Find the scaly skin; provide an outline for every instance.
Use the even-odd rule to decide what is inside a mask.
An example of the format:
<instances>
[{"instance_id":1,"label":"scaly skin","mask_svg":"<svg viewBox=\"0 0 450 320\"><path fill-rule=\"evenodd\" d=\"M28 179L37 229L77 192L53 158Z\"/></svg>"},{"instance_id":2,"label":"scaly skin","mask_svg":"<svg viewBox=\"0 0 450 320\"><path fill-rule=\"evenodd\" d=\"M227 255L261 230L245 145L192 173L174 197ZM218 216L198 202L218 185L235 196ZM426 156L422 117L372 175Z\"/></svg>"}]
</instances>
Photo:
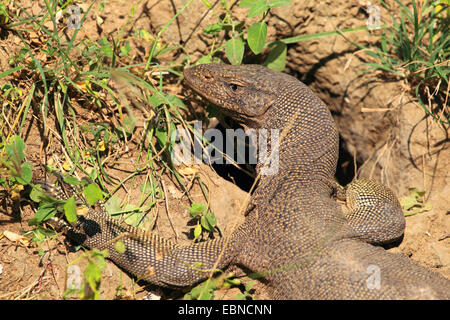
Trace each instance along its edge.
<instances>
[{"instance_id":1,"label":"scaly skin","mask_svg":"<svg viewBox=\"0 0 450 320\"><path fill-rule=\"evenodd\" d=\"M336 190L334 178L338 155L338 132L329 111L323 102L312 93L310 89L293 77L257 65L235 66L210 64L198 66L185 70L185 78L188 85L208 100L218 106L220 110L250 128L280 129L279 170L275 175L263 175L248 207L246 221L231 238L231 245L241 249L232 263L239 265L250 271L264 273L272 298L369 299L450 298L450 281L400 255L390 253L366 242L384 243L398 238L404 231L404 218L395 195L388 188L373 181L363 179L352 183L344 189L351 212L344 215L331 196Z\"/></svg>"},{"instance_id":2,"label":"scaly skin","mask_svg":"<svg viewBox=\"0 0 450 320\"><path fill-rule=\"evenodd\" d=\"M262 175L246 210L246 221L228 237L182 247L151 234L145 234L131 227L118 225L101 207L93 209L75 225L66 228L67 234L85 246L107 248L113 261L127 271L141 279L162 286L185 286L194 284L211 274L210 270L216 268L224 269L232 266L260 276L272 298L281 299L449 299L450 281L438 274L413 262L401 255L390 253L367 242L384 242L397 238L404 230L404 219L395 197L389 189L374 182L356 182L345 189L337 188L334 177L338 154L338 133L330 113L323 102L312 93L309 88L291 76L254 65L236 66L209 64L185 69L185 79L188 85L205 98L218 106L220 110L248 127L258 129L278 129L280 134L278 171L270 175ZM347 199L352 212L344 214L332 196L336 194ZM124 241L126 253L115 252L114 245L119 238ZM264 164L258 163L257 172L264 170ZM56 192L58 198L66 198L61 192ZM45 186L50 193L55 193L51 186ZM269 151L277 147L268 145Z\"/></svg>"}]
</instances>

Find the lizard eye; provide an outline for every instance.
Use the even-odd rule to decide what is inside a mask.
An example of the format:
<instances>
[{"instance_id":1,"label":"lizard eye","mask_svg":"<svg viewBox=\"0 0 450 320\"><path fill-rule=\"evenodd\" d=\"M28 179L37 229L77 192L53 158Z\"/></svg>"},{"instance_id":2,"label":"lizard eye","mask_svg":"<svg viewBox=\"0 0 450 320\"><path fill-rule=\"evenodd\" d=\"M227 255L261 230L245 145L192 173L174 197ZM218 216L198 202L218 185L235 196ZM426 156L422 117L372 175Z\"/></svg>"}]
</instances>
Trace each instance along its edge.
<instances>
[{"instance_id":1,"label":"lizard eye","mask_svg":"<svg viewBox=\"0 0 450 320\"><path fill-rule=\"evenodd\" d=\"M236 84L232 83L229 85L230 90L234 92L236 92L239 88L240 86Z\"/></svg>"}]
</instances>

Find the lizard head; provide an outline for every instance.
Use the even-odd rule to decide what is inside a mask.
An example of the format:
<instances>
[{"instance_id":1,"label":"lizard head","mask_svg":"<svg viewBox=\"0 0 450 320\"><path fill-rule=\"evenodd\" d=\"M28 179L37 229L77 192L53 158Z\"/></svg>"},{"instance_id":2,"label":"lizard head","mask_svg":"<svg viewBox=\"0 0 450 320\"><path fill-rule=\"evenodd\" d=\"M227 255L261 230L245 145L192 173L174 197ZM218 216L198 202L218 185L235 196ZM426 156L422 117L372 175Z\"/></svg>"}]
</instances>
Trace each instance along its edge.
<instances>
[{"instance_id":1,"label":"lizard head","mask_svg":"<svg viewBox=\"0 0 450 320\"><path fill-rule=\"evenodd\" d=\"M259 65L245 65L239 66L212 64L204 64L185 69L184 74L185 80L189 87L208 100L217 106L224 114L228 115L240 123L252 128L259 128L263 126L268 109L273 105L277 98L279 89L275 80L281 74Z\"/></svg>"}]
</instances>

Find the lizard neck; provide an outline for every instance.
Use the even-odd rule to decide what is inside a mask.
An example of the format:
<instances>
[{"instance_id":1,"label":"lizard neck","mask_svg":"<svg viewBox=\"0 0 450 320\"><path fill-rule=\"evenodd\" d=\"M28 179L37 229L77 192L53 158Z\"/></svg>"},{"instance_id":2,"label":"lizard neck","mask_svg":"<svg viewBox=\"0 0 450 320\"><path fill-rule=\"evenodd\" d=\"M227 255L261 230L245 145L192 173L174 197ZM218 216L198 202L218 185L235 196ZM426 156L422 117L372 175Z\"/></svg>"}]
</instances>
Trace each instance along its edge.
<instances>
[{"instance_id":1,"label":"lizard neck","mask_svg":"<svg viewBox=\"0 0 450 320\"><path fill-rule=\"evenodd\" d=\"M287 86L280 94L274 105L266 115L266 120L261 128L269 132L274 129L278 131L278 149L276 139L267 139L271 160L277 157L273 152L278 153L278 165L278 171L273 174L281 174L301 172L301 178L305 180L327 179L333 179L337 163L338 145L338 131L330 113L325 104L310 91L310 89L301 83L296 83ZM264 167L260 162L257 168L262 176L264 175Z\"/></svg>"}]
</instances>

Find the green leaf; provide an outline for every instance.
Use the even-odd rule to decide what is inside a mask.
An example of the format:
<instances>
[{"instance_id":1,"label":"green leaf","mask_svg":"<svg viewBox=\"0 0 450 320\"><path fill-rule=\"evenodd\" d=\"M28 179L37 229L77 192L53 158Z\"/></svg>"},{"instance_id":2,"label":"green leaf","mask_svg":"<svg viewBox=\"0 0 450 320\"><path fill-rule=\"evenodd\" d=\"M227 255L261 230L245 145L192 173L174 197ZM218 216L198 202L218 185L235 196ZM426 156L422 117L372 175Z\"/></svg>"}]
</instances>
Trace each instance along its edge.
<instances>
[{"instance_id":1,"label":"green leaf","mask_svg":"<svg viewBox=\"0 0 450 320\"><path fill-rule=\"evenodd\" d=\"M99 267L92 261L89 261L88 265L87 265L85 270L84 273L85 278L93 292L94 296L89 296L84 298L93 299L98 299L99 297L99 293L98 291L100 286L101 278L101 271Z\"/></svg>"},{"instance_id":2,"label":"green leaf","mask_svg":"<svg viewBox=\"0 0 450 320\"><path fill-rule=\"evenodd\" d=\"M197 240L200 235L201 235L202 231L202 226L200 224L196 224L198 225L194 228L194 240Z\"/></svg>"},{"instance_id":3,"label":"green leaf","mask_svg":"<svg viewBox=\"0 0 450 320\"><path fill-rule=\"evenodd\" d=\"M149 102L152 106L157 107L162 104L166 103L166 98L161 92L157 91L150 97Z\"/></svg>"},{"instance_id":4,"label":"green leaf","mask_svg":"<svg viewBox=\"0 0 450 320\"><path fill-rule=\"evenodd\" d=\"M196 217L199 215L201 215L206 212L207 208L205 204L201 203L193 203L189 209L189 214L190 212L191 217Z\"/></svg>"},{"instance_id":5,"label":"green leaf","mask_svg":"<svg viewBox=\"0 0 450 320\"><path fill-rule=\"evenodd\" d=\"M418 206L423 204L417 200L425 195L425 191L419 190L416 188L409 188L409 190L410 194L407 196L402 198L401 200L401 204L404 210L407 210L415 206Z\"/></svg>"},{"instance_id":6,"label":"green leaf","mask_svg":"<svg viewBox=\"0 0 450 320\"><path fill-rule=\"evenodd\" d=\"M85 253L86 258L88 259L88 263L85 269L84 274L85 281L89 285L92 290L84 290L80 292L80 297L86 299L99 299L100 295L101 272L106 266L105 258L108 256L108 250L106 249L101 251L97 249L93 249L93 250Z\"/></svg>"},{"instance_id":7,"label":"green leaf","mask_svg":"<svg viewBox=\"0 0 450 320\"><path fill-rule=\"evenodd\" d=\"M154 190L155 190L153 186L150 184L144 183L146 184L141 185L140 189L141 193L150 193Z\"/></svg>"},{"instance_id":8,"label":"green leaf","mask_svg":"<svg viewBox=\"0 0 450 320\"><path fill-rule=\"evenodd\" d=\"M65 216L68 222L73 223L77 221L76 205L74 196L73 196L68 199L67 200L64 205L64 210Z\"/></svg>"},{"instance_id":9,"label":"green leaf","mask_svg":"<svg viewBox=\"0 0 450 320\"><path fill-rule=\"evenodd\" d=\"M14 159L18 162L20 162L25 158L25 154L24 151L26 146L24 140L19 136L16 135L12 137L11 142L5 147L5 151L8 156L12 159Z\"/></svg>"},{"instance_id":10,"label":"green leaf","mask_svg":"<svg viewBox=\"0 0 450 320\"><path fill-rule=\"evenodd\" d=\"M113 214L119 211L121 211L121 200L115 195L114 195L108 199L105 203L104 206L106 210L109 214Z\"/></svg>"},{"instance_id":11,"label":"green leaf","mask_svg":"<svg viewBox=\"0 0 450 320\"><path fill-rule=\"evenodd\" d=\"M30 223L37 224L43 221L45 221L49 219L54 216L57 212L55 208L52 206L42 206L44 207L40 207L36 212L32 222L30 219Z\"/></svg>"},{"instance_id":12,"label":"green leaf","mask_svg":"<svg viewBox=\"0 0 450 320\"><path fill-rule=\"evenodd\" d=\"M212 62L212 59L210 55L207 55L202 57L198 60L197 60L196 64L207 64Z\"/></svg>"},{"instance_id":13,"label":"green leaf","mask_svg":"<svg viewBox=\"0 0 450 320\"><path fill-rule=\"evenodd\" d=\"M241 2L240 0L239 6L243 8L251 8L258 5L264 5L266 4L266 0L242 0Z\"/></svg>"},{"instance_id":14,"label":"green leaf","mask_svg":"<svg viewBox=\"0 0 450 320\"><path fill-rule=\"evenodd\" d=\"M41 199L45 194L41 187L41 185L37 185L32 188L32 189L29 196L31 200L37 203L38 203L42 200Z\"/></svg>"},{"instance_id":15,"label":"green leaf","mask_svg":"<svg viewBox=\"0 0 450 320\"><path fill-rule=\"evenodd\" d=\"M388 52L387 49L387 42L385 33L384 32L381 36L381 47L382 51L386 53Z\"/></svg>"},{"instance_id":16,"label":"green leaf","mask_svg":"<svg viewBox=\"0 0 450 320\"><path fill-rule=\"evenodd\" d=\"M101 46L101 47L100 51L106 56L110 58L113 58L114 53L113 50L108 42L106 38L102 38L102 39L98 41Z\"/></svg>"},{"instance_id":17,"label":"green leaf","mask_svg":"<svg viewBox=\"0 0 450 320\"><path fill-rule=\"evenodd\" d=\"M31 182L32 178L32 169L31 171L32 164L27 162L24 162L21 167L21 171L22 173L20 177L16 177L17 180L20 184L25 185L29 184Z\"/></svg>"},{"instance_id":18,"label":"green leaf","mask_svg":"<svg viewBox=\"0 0 450 320\"><path fill-rule=\"evenodd\" d=\"M170 96L167 96L167 101L171 104L184 110L188 110L186 106L182 100L176 96L172 95L168 95Z\"/></svg>"},{"instance_id":19,"label":"green leaf","mask_svg":"<svg viewBox=\"0 0 450 320\"><path fill-rule=\"evenodd\" d=\"M101 250L94 248L90 253L93 258L96 258L97 262L97 265L102 269L104 269L106 266L105 257L106 259L109 255L108 249Z\"/></svg>"},{"instance_id":20,"label":"green leaf","mask_svg":"<svg viewBox=\"0 0 450 320\"><path fill-rule=\"evenodd\" d=\"M245 291L248 292L251 290L256 283L255 281L250 281L246 283L245 286Z\"/></svg>"},{"instance_id":21,"label":"green leaf","mask_svg":"<svg viewBox=\"0 0 450 320\"><path fill-rule=\"evenodd\" d=\"M408 210L412 208L417 205L417 201L416 198L409 196L408 197L404 197L401 202L401 204L404 210Z\"/></svg>"},{"instance_id":22,"label":"green leaf","mask_svg":"<svg viewBox=\"0 0 450 320\"><path fill-rule=\"evenodd\" d=\"M153 38L151 34L147 31L144 29L140 29L137 33L138 35L141 39L149 41L154 39Z\"/></svg>"},{"instance_id":23,"label":"green leaf","mask_svg":"<svg viewBox=\"0 0 450 320\"><path fill-rule=\"evenodd\" d=\"M212 7L211 3L207 2L209 1L203 0L202 1L208 8L212 8Z\"/></svg>"},{"instance_id":24,"label":"green leaf","mask_svg":"<svg viewBox=\"0 0 450 320\"><path fill-rule=\"evenodd\" d=\"M84 190L83 192L85 196L86 201L91 205L93 205L98 201L103 199L102 191L101 190L97 185L93 184L89 184Z\"/></svg>"},{"instance_id":25,"label":"green leaf","mask_svg":"<svg viewBox=\"0 0 450 320\"><path fill-rule=\"evenodd\" d=\"M213 212L211 212L207 214L206 213L205 218L210 226L213 227L214 227L218 224L217 223L215 216Z\"/></svg>"},{"instance_id":26,"label":"green leaf","mask_svg":"<svg viewBox=\"0 0 450 320\"><path fill-rule=\"evenodd\" d=\"M14 144L18 154L19 158L18 160L23 161L25 157L25 155L24 151L26 147L24 140L19 136L14 136Z\"/></svg>"},{"instance_id":27,"label":"green leaf","mask_svg":"<svg viewBox=\"0 0 450 320\"><path fill-rule=\"evenodd\" d=\"M422 207L414 209L411 209L407 211L404 215L406 216L404 217L410 216L427 211L430 211L432 208L432 204L427 203L422 206Z\"/></svg>"},{"instance_id":28,"label":"green leaf","mask_svg":"<svg viewBox=\"0 0 450 320\"><path fill-rule=\"evenodd\" d=\"M201 223L202 227L209 232L213 232L215 231L214 226L214 224L210 222L214 222L206 215L205 215L200 218Z\"/></svg>"},{"instance_id":29,"label":"green leaf","mask_svg":"<svg viewBox=\"0 0 450 320\"><path fill-rule=\"evenodd\" d=\"M214 24L210 25L203 30L203 33L208 34L214 34L219 32L223 30L223 24L221 23L216 23L218 24Z\"/></svg>"},{"instance_id":30,"label":"green leaf","mask_svg":"<svg viewBox=\"0 0 450 320\"><path fill-rule=\"evenodd\" d=\"M120 51L119 56L124 56L128 55L128 54L131 49L131 47L128 41L126 41L124 46L122 46L120 47Z\"/></svg>"},{"instance_id":31,"label":"green leaf","mask_svg":"<svg viewBox=\"0 0 450 320\"><path fill-rule=\"evenodd\" d=\"M409 190L411 194L417 198L422 197L425 195L426 191L422 190L418 190L417 188L410 188Z\"/></svg>"},{"instance_id":32,"label":"green leaf","mask_svg":"<svg viewBox=\"0 0 450 320\"><path fill-rule=\"evenodd\" d=\"M235 65L239 65L242 61L244 52L244 45L243 41L239 38L234 38L236 39L231 39L227 41L225 48L225 52L227 57L231 64Z\"/></svg>"},{"instance_id":33,"label":"green leaf","mask_svg":"<svg viewBox=\"0 0 450 320\"><path fill-rule=\"evenodd\" d=\"M250 8L248 15L248 17L255 17L263 13L270 8L266 0L244 0L240 2L240 7L245 8Z\"/></svg>"},{"instance_id":34,"label":"green leaf","mask_svg":"<svg viewBox=\"0 0 450 320\"><path fill-rule=\"evenodd\" d=\"M291 1L289 0L272 0L268 2L268 6L271 8L279 7L283 6L287 6L291 5Z\"/></svg>"},{"instance_id":35,"label":"green leaf","mask_svg":"<svg viewBox=\"0 0 450 320\"><path fill-rule=\"evenodd\" d=\"M265 43L267 34L267 24L264 22L258 22L253 24L248 28L247 41L250 48L255 54L257 54L261 53Z\"/></svg>"},{"instance_id":36,"label":"green leaf","mask_svg":"<svg viewBox=\"0 0 450 320\"><path fill-rule=\"evenodd\" d=\"M124 242L122 240L118 240L118 242L117 240L114 246L114 248L118 253L122 254L125 253L125 249L126 250Z\"/></svg>"},{"instance_id":37,"label":"green leaf","mask_svg":"<svg viewBox=\"0 0 450 320\"><path fill-rule=\"evenodd\" d=\"M131 117L124 117L121 123L116 129L118 136L122 138L124 135L129 136L131 136L134 131L136 127L136 125L134 117L130 116Z\"/></svg>"},{"instance_id":38,"label":"green leaf","mask_svg":"<svg viewBox=\"0 0 450 320\"><path fill-rule=\"evenodd\" d=\"M405 216L409 216L426 211L432 210L432 205L428 203L424 203L424 199L425 191L414 188L409 188L410 194L400 199L400 203L402 207L405 212Z\"/></svg>"},{"instance_id":39,"label":"green leaf","mask_svg":"<svg viewBox=\"0 0 450 320\"><path fill-rule=\"evenodd\" d=\"M208 279L195 287L187 294L184 297L184 299L188 299L190 300L194 299L203 300L209 300L214 299L214 289L215 283L210 279Z\"/></svg>"},{"instance_id":40,"label":"green leaf","mask_svg":"<svg viewBox=\"0 0 450 320\"><path fill-rule=\"evenodd\" d=\"M285 43L279 42L272 48L267 58L263 64L271 69L276 71L280 71L280 72L284 70L286 63L287 46Z\"/></svg>"},{"instance_id":41,"label":"green leaf","mask_svg":"<svg viewBox=\"0 0 450 320\"><path fill-rule=\"evenodd\" d=\"M238 278L230 278L226 279L226 282L233 286L237 286L241 284L243 282Z\"/></svg>"},{"instance_id":42,"label":"green leaf","mask_svg":"<svg viewBox=\"0 0 450 320\"><path fill-rule=\"evenodd\" d=\"M77 178L69 176L65 177L63 181L71 185L79 185L80 183Z\"/></svg>"},{"instance_id":43,"label":"green leaf","mask_svg":"<svg viewBox=\"0 0 450 320\"><path fill-rule=\"evenodd\" d=\"M0 1L0 25L2 26L7 23L9 19L9 15L4 2L6 1L2 1L1 3ZM7 1L6 4L8 3Z\"/></svg>"},{"instance_id":44,"label":"green leaf","mask_svg":"<svg viewBox=\"0 0 450 320\"><path fill-rule=\"evenodd\" d=\"M0 73L0 78L3 78L9 75L26 67L27 66L21 65Z\"/></svg>"},{"instance_id":45,"label":"green leaf","mask_svg":"<svg viewBox=\"0 0 450 320\"><path fill-rule=\"evenodd\" d=\"M172 142L171 140L168 140L168 132L169 134L167 127L162 127L164 128L156 128L155 132L155 136L157 139L161 147L163 147L169 142L173 143ZM176 128L174 123L172 122L169 123L171 130L171 136L176 130Z\"/></svg>"},{"instance_id":46,"label":"green leaf","mask_svg":"<svg viewBox=\"0 0 450 320\"><path fill-rule=\"evenodd\" d=\"M140 222L141 218L141 216L135 212L132 211L139 209L139 207L135 205L131 204L128 204L124 206L123 211L128 211L127 217L125 219L125 223L135 226Z\"/></svg>"},{"instance_id":47,"label":"green leaf","mask_svg":"<svg viewBox=\"0 0 450 320\"><path fill-rule=\"evenodd\" d=\"M104 46L101 48L101 52L106 56L110 58L112 58L114 53L113 52L112 48L109 46Z\"/></svg>"},{"instance_id":48,"label":"green leaf","mask_svg":"<svg viewBox=\"0 0 450 320\"><path fill-rule=\"evenodd\" d=\"M155 135L159 143L162 147L166 145L167 141L167 132L166 130L162 130L158 128L155 131Z\"/></svg>"},{"instance_id":49,"label":"green leaf","mask_svg":"<svg viewBox=\"0 0 450 320\"><path fill-rule=\"evenodd\" d=\"M134 119L131 117L124 117L122 123L123 121L123 128L125 128L126 132L130 134L133 132L136 126Z\"/></svg>"},{"instance_id":50,"label":"green leaf","mask_svg":"<svg viewBox=\"0 0 450 320\"><path fill-rule=\"evenodd\" d=\"M236 293L235 300L245 300L246 296L242 293L238 293L237 295Z\"/></svg>"},{"instance_id":51,"label":"green leaf","mask_svg":"<svg viewBox=\"0 0 450 320\"><path fill-rule=\"evenodd\" d=\"M198 298L200 300L213 300L214 298L214 284L212 280L211 279L207 279L204 284L204 288Z\"/></svg>"},{"instance_id":52,"label":"green leaf","mask_svg":"<svg viewBox=\"0 0 450 320\"><path fill-rule=\"evenodd\" d=\"M263 3L259 3L255 4L252 8L250 8L248 15L249 18L255 17L262 14L269 9L269 6L265 2Z\"/></svg>"},{"instance_id":53,"label":"green leaf","mask_svg":"<svg viewBox=\"0 0 450 320\"><path fill-rule=\"evenodd\" d=\"M242 29L245 24L245 22L243 21L233 21L230 23L224 23L223 25L223 29L227 31L233 31L238 32L242 31Z\"/></svg>"},{"instance_id":54,"label":"green leaf","mask_svg":"<svg viewBox=\"0 0 450 320\"><path fill-rule=\"evenodd\" d=\"M55 234L53 230L47 229L41 226L36 226L38 227L34 228L31 239L34 242L40 243L46 240L48 240L48 237L54 236Z\"/></svg>"}]
</instances>

